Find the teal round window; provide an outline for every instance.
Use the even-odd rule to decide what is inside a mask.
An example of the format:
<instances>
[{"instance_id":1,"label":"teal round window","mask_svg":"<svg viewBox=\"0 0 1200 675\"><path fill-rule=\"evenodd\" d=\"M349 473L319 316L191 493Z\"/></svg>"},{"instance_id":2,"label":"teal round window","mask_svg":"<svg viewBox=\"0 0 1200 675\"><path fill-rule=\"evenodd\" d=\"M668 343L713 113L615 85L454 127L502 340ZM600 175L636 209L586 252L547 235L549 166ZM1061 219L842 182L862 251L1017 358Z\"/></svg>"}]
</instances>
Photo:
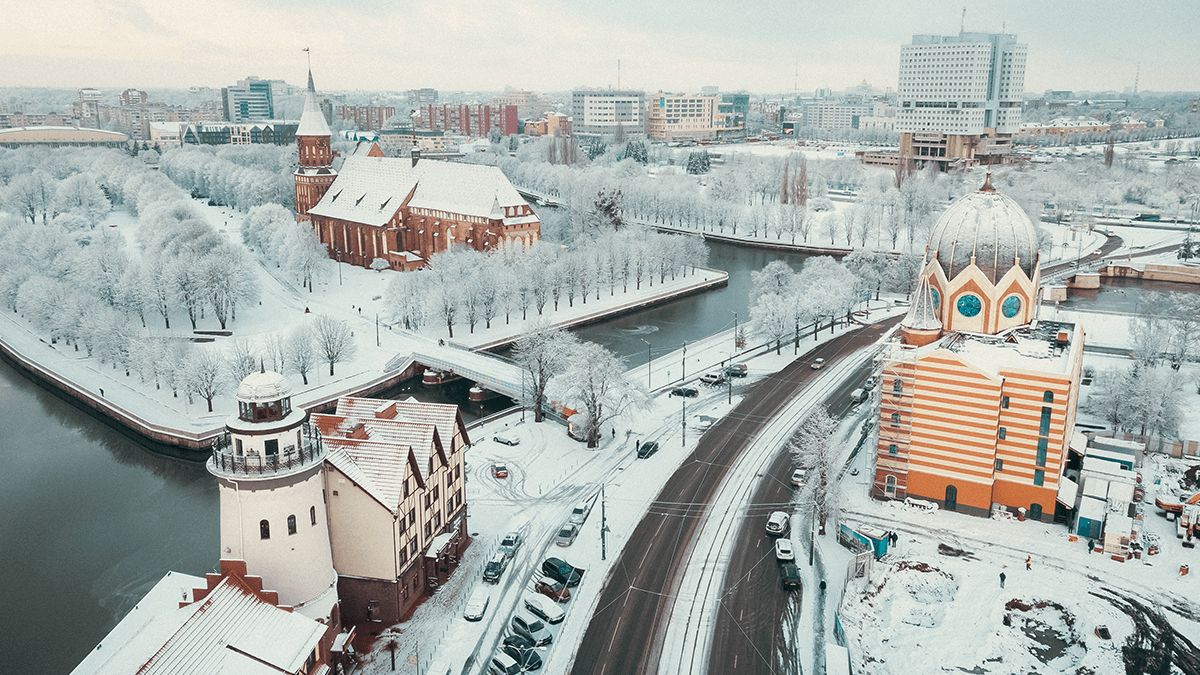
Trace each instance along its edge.
<instances>
[{"instance_id":1,"label":"teal round window","mask_svg":"<svg viewBox=\"0 0 1200 675\"><path fill-rule=\"evenodd\" d=\"M930 287L930 292L932 299L935 310L940 307L940 296L938 291L936 288Z\"/></svg>"},{"instance_id":2,"label":"teal round window","mask_svg":"<svg viewBox=\"0 0 1200 675\"><path fill-rule=\"evenodd\" d=\"M1003 316L1006 318L1012 318L1017 315L1021 308L1021 300L1018 296L1012 295L1005 299L1001 307Z\"/></svg>"},{"instance_id":3,"label":"teal round window","mask_svg":"<svg viewBox=\"0 0 1200 675\"><path fill-rule=\"evenodd\" d=\"M959 298L956 305L959 313L965 317L973 317L979 314L982 308L980 299L974 295L965 295Z\"/></svg>"}]
</instances>

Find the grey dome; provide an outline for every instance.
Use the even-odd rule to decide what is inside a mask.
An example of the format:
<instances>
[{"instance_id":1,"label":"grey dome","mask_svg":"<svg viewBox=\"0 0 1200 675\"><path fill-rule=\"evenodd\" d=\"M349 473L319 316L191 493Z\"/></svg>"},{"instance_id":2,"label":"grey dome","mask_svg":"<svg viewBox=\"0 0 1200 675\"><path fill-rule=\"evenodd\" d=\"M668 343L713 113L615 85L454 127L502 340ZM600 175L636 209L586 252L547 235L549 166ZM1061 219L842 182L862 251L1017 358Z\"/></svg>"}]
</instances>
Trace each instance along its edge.
<instances>
[{"instance_id":1,"label":"grey dome","mask_svg":"<svg viewBox=\"0 0 1200 675\"><path fill-rule=\"evenodd\" d=\"M991 188L990 177L982 189L959 198L951 204L934 225L928 245L949 280L970 265L973 256L976 265L994 285L1010 268L1019 265L1029 279L1033 279L1038 249L1038 238L1036 228L1024 211L1016 202Z\"/></svg>"},{"instance_id":2,"label":"grey dome","mask_svg":"<svg viewBox=\"0 0 1200 675\"><path fill-rule=\"evenodd\" d=\"M251 403L261 403L277 401L290 396L291 388L283 376L272 371L252 373L244 378L237 389L236 398L240 401Z\"/></svg>"}]
</instances>

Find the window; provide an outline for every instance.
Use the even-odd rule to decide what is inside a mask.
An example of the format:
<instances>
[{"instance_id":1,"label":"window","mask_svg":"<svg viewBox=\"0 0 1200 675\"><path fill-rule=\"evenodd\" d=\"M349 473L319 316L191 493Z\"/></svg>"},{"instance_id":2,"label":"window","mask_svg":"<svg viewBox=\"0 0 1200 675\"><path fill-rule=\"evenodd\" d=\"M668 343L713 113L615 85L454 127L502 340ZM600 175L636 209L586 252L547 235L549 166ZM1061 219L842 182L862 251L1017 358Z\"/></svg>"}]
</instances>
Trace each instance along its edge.
<instances>
[{"instance_id":1,"label":"window","mask_svg":"<svg viewBox=\"0 0 1200 675\"><path fill-rule=\"evenodd\" d=\"M450 472L448 472L446 478L446 484L447 488L451 488L454 480L454 475Z\"/></svg>"},{"instance_id":2,"label":"window","mask_svg":"<svg viewBox=\"0 0 1200 675\"><path fill-rule=\"evenodd\" d=\"M1038 442L1036 460L1036 465L1040 467L1046 466L1048 439L1044 438L1039 438Z\"/></svg>"},{"instance_id":3,"label":"window","mask_svg":"<svg viewBox=\"0 0 1200 675\"><path fill-rule=\"evenodd\" d=\"M451 498L447 500L446 505L446 510L448 514L454 511L454 500L452 496Z\"/></svg>"},{"instance_id":4,"label":"window","mask_svg":"<svg viewBox=\"0 0 1200 675\"><path fill-rule=\"evenodd\" d=\"M434 514L433 525L435 529L440 529L441 525L441 516L440 512Z\"/></svg>"},{"instance_id":5,"label":"window","mask_svg":"<svg viewBox=\"0 0 1200 675\"><path fill-rule=\"evenodd\" d=\"M898 449L897 445L893 444L889 444L889 454L891 455L895 455L898 453Z\"/></svg>"},{"instance_id":6,"label":"window","mask_svg":"<svg viewBox=\"0 0 1200 675\"><path fill-rule=\"evenodd\" d=\"M902 393L903 383L901 379L898 378L893 381L893 391L894 395L899 395Z\"/></svg>"},{"instance_id":7,"label":"window","mask_svg":"<svg viewBox=\"0 0 1200 675\"><path fill-rule=\"evenodd\" d=\"M288 535L293 535L297 533L297 523L295 515L288 515L287 522Z\"/></svg>"},{"instance_id":8,"label":"window","mask_svg":"<svg viewBox=\"0 0 1200 675\"><path fill-rule=\"evenodd\" d=\"M997 458L995 461L995 471L999 472L1003 472L1003 459Z\"/></svg>"},{"instance_id":9,"label":"window","mask_svg":"<svg viewBox=\"0 0 1200 675\"><path fill-rule=\"evenodd\" d=\"M262 540L266 540L270 538L270 529L268 520L260 520L260 537Z\"/></svg>"},{"instance_id":10,"label":"window","mask_svg":"<svg viewBox=\"0 0 1200 675\"><path fill-rule=\"evenodd\" d=\"M404 480L403 487L403 497L406 498L410 495L410 488L411 478L409 478Z\"/></svg>"},{"instance_id":11,"label":"window","mask_svg":"<svg viewBox=\"0 0 1200 675\"><path fill-rule=\"evenodd\" d=\"M425 539L430 539L432 532L432 522L426 522L424 528Z\"/></svg>"},{"instance_id":12,"label":"window","mask_svg":"<svg viewBox=\"0 0 1200 675\"><path fill-rule=\"evenodd\" d=\"M418 547L418 543L415 538L410 542L409 552L413 555L417 554ZM415 587L415 580L414 582L414 589Z\"/></svg>"},{"instance_id":13,"label":"window","mask_svg":"<svg viewBox=\"0 0 1200 675\"><path fill-rule=\"evenodd\" d=\"M416 511L414 510L409 511L408 518L408 522L410 525L415 524Z\"/></svg>"},{"instance_id":14,"label":"window","mask_svg":"<svg viewBox=\"0 0 1200 675\"><path fill-rule=\"evenodd\" d=\"M1006 439L1006 428L1004 427L999 427L998 432L998 437L1001 441L1002 440Z\"/></svg>"},{"instance_id":15,"label":"window","mask_svg":"<svg viewBox=\"0 0 1200 675\"><path fill-rule=\"evenodd\" d=\"M1051 408L1047 407L1042 407L1041 418L1039 430L1039 434L1044 435L1048 435L1049 431L1050 422Z\"/></svg>"},{"instance_id":16,"label":"window","mask_svg":"<svg viewBox=\"0 0 1200 675\"><path fill-rule=\"evenodd\" d=\"M408 555L407 548L405 547L400 550L399 555L399 560L401 564L406 563L408 559Z\"/></svg>"},{"instance_id":17,"label":"window","mask_svg":"<svg viewBox=\"0 0 1200 675\"><path fill-rule=\"evenodd\" d=\"M316 515L315 506L311 506L310 509L310 515L311 525L315 526L317 523L317 519Z\"/></svg>"},{"instance_id":18,"label":"window","mask_svg":"<svg viewBox=\"0 0 1200 675\"><path fill-rule=\"evenodd\" d=\"M896 477L893 475L887 475L885 481L885 493L890 496L895 496L896 490Z\"/></svg>"},{"instance_id":19,"label":"window","mask_svg":"<svg viewBox=\"0 0 1200 675\"><path fill-rule=\"evenodd\" d=\"M454 476L456 480L460 477L460 473L461 465L456 465L455 468Z\"/></svg>"},{"instance_id":20,"label":"window","mask_svg":"<svg viewBox=\"0 0 1200 675\"><path fill-rule=\"evenodd\" d=\"M1009 409L1010 398L1009 396L1002 396L1001 401L1001 409Z\"/></svg>"},{"instance_id":21,"label":"window","mask_svg":"<svg viewBox=\"0 0 1200 675\"><path fill-rule=\"evenodd\" d=\"M462 488L456 490L455 499L456 505L460 507L463 502L462 497Z\"/></svg>"},{"instance_id":22,"label":"window","mask_svg":"<svg viewBox=\"0 0 1200 675\"><path fill-rule=\"evenodd\" d=\"M1040 469L1036 469L1034 473L1034 486L1042 486L1044 482L1044 470Z\"/></svg>"},{"instance_id":23,"label":"window","mask_svg":"<svg viewBox=\"0 0 1200 675\"><path fill-rule=\"evenodd\" d=\"M891 418L891 425L895 427L895 426L899 426L900 422L900 417L899 413L892 413Z\"/></svg>"},{"instance_id":24,"label":"window","mask_svg":"<svg viewBox=\"0 0 1200 675\"><path fill-rule=\"evenodd\" d=\"M1052 391L1045 391L1043 397L1043 401L1051 404L1054 400L1054 395Z\"/></svg>"}]
</instances>

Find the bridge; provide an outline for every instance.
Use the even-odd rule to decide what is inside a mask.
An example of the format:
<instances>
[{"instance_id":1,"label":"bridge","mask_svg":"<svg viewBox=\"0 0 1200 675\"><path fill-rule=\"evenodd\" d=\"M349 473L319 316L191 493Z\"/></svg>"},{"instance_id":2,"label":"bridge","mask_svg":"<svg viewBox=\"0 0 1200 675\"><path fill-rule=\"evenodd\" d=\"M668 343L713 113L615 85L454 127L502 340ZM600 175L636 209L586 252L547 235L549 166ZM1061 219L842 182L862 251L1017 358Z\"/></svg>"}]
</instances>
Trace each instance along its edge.
<instances>
[{"instance_id":1,"label":"bridge","mask_svg":"<svg viewBox=\"0 0 1200 675\"><path fill-rule=\"evenodd\" d=\"M431 341L428 346L423 346L410 354L399 354L386 364L385 371L404 370L414 362L446 374L456 375L472 381L482 388L519 401L523 398L525 371L510 360L485 352L474 352L460 346L443 342L434 345Z\"/></svg>"},{"instance_id":2,"label":"bridge","mask_svg":"<svg viewBox=\"0 0 1200 675\"><path fill-rule=\"evenodd\" d=\"M514 185L514 187L522 197L533 200L542 205L556 207L562 206L563 204L557 195L552 196L529 188Z\"/></svg>"}]
</instances>

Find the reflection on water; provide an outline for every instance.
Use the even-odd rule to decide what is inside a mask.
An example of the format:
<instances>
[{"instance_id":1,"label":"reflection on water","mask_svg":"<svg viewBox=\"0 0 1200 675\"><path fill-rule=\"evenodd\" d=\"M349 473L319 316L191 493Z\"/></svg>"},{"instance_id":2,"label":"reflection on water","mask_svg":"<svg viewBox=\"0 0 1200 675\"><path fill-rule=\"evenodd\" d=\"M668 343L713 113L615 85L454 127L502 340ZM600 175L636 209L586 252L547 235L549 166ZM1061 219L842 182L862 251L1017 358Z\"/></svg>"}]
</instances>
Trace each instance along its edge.
<instances>
[{"instance_id":1,"label":"reflection on water","mask_svg":"<svg viewBox=\"0 0 1200 675\"><path fill-rule=\"evenodd\" d=\"M1148 295L1152 293L1200 293L1200 286L1174 282L1152 281L1143 281L1125 278L1103 279L1099 290L1082 290L1070 289L1067 300L1058 303L1061 309L1078 309L1103 312L1138 313L1145 310ZM1154 309L1165 312L1169 316L1177 316L1179 308L1168 301L1155 303Z\"/></svg>"}]
</instances>

